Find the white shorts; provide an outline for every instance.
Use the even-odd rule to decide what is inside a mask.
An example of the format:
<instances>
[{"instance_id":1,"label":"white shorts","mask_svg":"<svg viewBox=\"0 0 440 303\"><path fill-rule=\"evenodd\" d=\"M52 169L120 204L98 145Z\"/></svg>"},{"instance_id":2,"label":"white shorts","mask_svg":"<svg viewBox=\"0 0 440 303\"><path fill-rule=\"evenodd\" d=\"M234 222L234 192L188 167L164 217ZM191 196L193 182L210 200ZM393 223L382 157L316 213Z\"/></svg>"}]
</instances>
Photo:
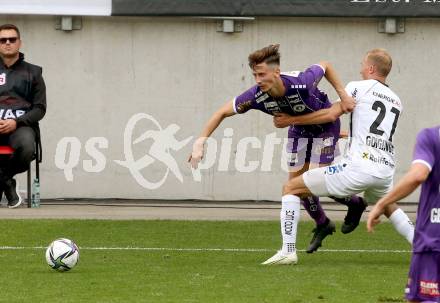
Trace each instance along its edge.
<instances>
[{"instance_id":1,"label":"white shorts","mask_svg":"<svg viewBox=\"0 0 440 303\"><path fill-rule=\"evenodd\" d=\"M340 162L327 167L323 167L310 170L303 174L303 179L305 184L312 193L317 196L325 196L346 197L363 192L364 192L364 197L368 203L374 203L390 191L393 185L393 178L379 178L363 172L358 166L354 166L347 162Z\"/></svg>"}]
</instances>

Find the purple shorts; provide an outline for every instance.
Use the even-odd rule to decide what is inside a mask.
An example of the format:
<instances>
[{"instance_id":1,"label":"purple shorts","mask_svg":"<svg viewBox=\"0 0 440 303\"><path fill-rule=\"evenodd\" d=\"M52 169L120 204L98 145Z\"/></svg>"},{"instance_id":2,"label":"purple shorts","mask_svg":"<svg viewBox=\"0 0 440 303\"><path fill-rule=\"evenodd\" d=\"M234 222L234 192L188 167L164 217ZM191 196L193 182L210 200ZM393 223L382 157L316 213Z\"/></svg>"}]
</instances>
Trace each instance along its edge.
<instances>
[{"instance_id":1,"label":"purple shorts","mask_svg":"<svg viewBox=\"0 0 440 303\"><path fill-rule=\"evenodd\" d=\"M322 125L318 132L311 133L309 132L302 132L297 128L293 127L289 128L287 149L288 157L288 163L289 167L302 167L304 163L325 164L330 164L339 153L337 146L340 130L340 125L339 121Z\"/></svg>"},{"instance_id":2,"label":"purple shorts","mask_svg":"<svg viewBox=\"0 0 440 303\"><path fill-rule=\"evenodd\" d=\"M414 301L436 303L440 302L440 252L425 252L421 253L413 253L409 272L408 283L405 291L407 300Z\"/></svg>"}]
</instances>

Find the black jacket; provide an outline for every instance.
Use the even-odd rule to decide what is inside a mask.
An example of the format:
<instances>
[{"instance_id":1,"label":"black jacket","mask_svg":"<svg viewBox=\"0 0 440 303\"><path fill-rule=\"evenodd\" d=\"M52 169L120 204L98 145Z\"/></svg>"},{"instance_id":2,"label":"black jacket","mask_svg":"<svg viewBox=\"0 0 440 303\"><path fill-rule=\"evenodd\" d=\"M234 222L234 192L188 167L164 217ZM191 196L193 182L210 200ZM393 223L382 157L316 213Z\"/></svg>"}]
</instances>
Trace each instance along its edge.
<instances>
[{"instance_id":1,"label":"black jacket","mask_svg":"<svg viewBox=\"0 0 440 303\"><path fill-rule=\"evenodd\" d=\"M20 52L19 59L13 65L8 68L4 65L3 61L0 57L0 119L6 119L10 118L15 119L17 123L17 127L24 126L31 126L38 130L38 121L42 119L46 112L46 89L42 74L42 68L24 61L24 54Z\"/></svg>"}]
</instances>

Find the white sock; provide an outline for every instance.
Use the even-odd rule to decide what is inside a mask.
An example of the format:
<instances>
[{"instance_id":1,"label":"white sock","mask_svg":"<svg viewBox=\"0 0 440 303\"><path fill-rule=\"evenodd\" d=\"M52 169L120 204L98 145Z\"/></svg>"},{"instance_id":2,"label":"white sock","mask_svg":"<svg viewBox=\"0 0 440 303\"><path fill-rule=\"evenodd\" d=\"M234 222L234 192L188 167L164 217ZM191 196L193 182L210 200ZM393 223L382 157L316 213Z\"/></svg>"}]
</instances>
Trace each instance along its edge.
<instances>
[{"instance_id":1,"label":"white sock","mask_svg":"<svg viewBox=\"0 0 440 303\"><path fill-rule=\"evenodd\" d=\"M281 232L283 242L282 249L282 254L285 255L296 251L296 245L297 227L300 217L300 197L293 195L284 195L282 198L282 206L280 214Z\"/></svg>"},{"instance_id":2,"label":"white sock","mask_svg":"<svg viewBox=\"0 0 440 303\"><path fill-rule=\"evenodd\" d=\"M413 240L414 236L414 225L406 214L402 209L399 208L393 212L389 218L397 232L407 239L408 242L412 245Z\"/></svg>"}]
</instances>

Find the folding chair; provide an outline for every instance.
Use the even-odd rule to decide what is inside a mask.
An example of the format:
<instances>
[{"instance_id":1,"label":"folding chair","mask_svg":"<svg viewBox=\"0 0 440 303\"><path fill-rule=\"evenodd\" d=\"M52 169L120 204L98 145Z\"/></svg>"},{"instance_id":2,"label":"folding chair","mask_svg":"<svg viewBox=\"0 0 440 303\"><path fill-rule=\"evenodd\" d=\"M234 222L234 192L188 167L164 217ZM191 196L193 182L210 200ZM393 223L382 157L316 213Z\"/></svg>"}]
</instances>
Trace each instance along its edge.
<instances>
[{"instance_id":1,"label":"folding chair","mask_svg":"<svg viewBox=\"0 0 440 303\"><path fill-rule=\"evenodd\" d=\"M35 159L35 167L36 177L40 182L39 171L39 163L41 163L42 159L42 153L41 144L39 138L37 137L35 144L36 147L35 152L33 159L34 161ZM31 169L31 162L27 170L27 204L28 208L31 208L32 186ZM0 145L0 155L5 155L10 157L13 155L14 151L15 150L11 147L6 145Z\"/></svg>"}]
</instances>

